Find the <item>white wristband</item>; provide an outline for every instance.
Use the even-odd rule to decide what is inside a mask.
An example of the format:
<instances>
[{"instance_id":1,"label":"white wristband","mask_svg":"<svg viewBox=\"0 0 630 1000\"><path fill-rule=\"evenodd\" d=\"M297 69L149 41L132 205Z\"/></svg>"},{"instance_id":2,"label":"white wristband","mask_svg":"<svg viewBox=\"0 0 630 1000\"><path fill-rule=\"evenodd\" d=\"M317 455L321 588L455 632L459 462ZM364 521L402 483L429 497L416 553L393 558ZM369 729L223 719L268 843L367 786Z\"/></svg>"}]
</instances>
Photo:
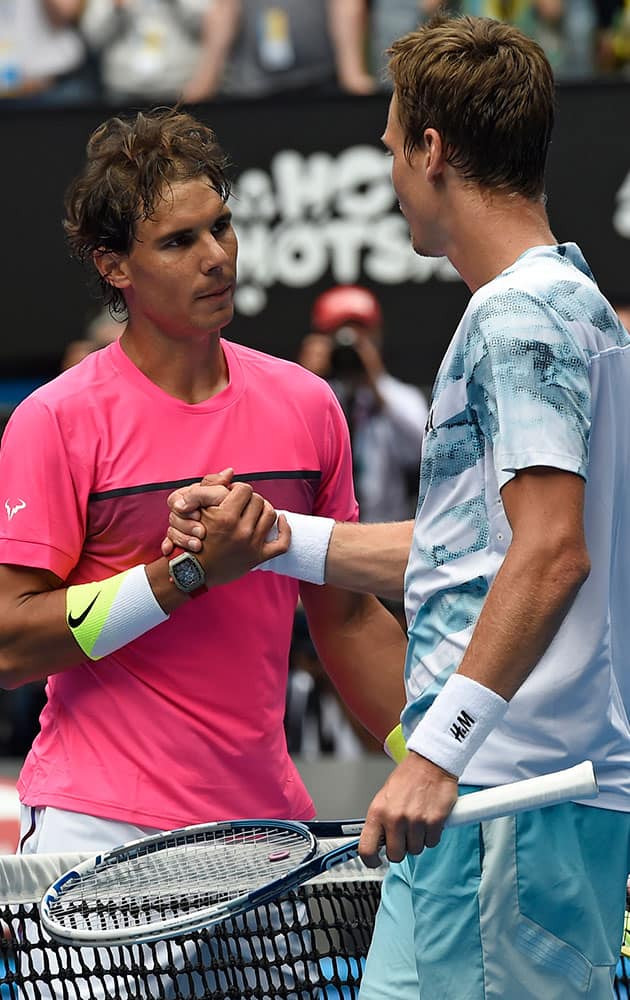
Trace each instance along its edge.
<instances>
[{"instance_id":1,"label":"white wristband","mask_svg":"<svg viewBox=\"0 0 630 1000\"><path fill-rule=\"evenodd\" d=\"M68 626L81 649L91 660L97 660L121 648L168 619L169 615L164 612L156 599L147 577L144 565L138 565L129 570L98 582L70 586L66 592L66 618Z\"/></svg>"},{"instance_id":2,"label":"white wristband","mask_svg":"<svg viewBox=\"0 0 630 1000\"><path fill-rule=\"evenodd\" d=\"M277 514L284 514L291 529L291 543L286 553L275 557L259 565L256 569L270 571L322 586L325 582L325 570L328 548L333 528L335 523L334 519L308 515L279 510ZM277 528L273 527L267 536L270 541L277 536Z\"/></svg>"},{"instance_id":3,"label":"white wristband","mask_svg":"<svg viewBox=\"0 0 630 1000\"><path fill-rule=\"evenodd\" d=\"M448 680L407 741L407 748L425 757L455 776L460 777L469 761L495 726L502 720L509 703L495 692L468 677L455 672Z\"/></svg>"}]
</instances>

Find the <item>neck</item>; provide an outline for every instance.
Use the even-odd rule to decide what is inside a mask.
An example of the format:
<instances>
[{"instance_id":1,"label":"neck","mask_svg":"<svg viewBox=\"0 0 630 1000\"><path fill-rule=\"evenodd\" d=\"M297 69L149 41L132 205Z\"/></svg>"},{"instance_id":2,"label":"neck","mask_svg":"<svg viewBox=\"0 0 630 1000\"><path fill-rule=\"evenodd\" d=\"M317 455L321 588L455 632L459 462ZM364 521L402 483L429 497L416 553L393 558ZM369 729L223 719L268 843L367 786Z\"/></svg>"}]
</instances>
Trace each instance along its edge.
<instances>
[{"instance_id":1,"label":"neck","mask_svg":"<svg viewBox=\"0 0 630 1000\"><path fill-rule=\"evenodd\" d=\"M525 251L535 246L556 245L557 241L552 233L542 199L534 201L519 195L488 193L479 191L472 195L468 190L464 206L454 206L453 216L454 224L448 229L449 237L446 254L473 293L508 267Z\"/></svg>"},{"instance_id":2,"label":"neck","mask_svg":"<svg viewBox=\"0 0 630 1000\"><path fill-rule=\"evenodd\" d=\"M229 375L225 358L220 342L220 330L200 334L198 338L180 340L139 330L130 318L127 328L120 339L121 348L140 371L166 393L189 404L200 403L219 393L228 385Z\"/></svg>"}]
</instances>

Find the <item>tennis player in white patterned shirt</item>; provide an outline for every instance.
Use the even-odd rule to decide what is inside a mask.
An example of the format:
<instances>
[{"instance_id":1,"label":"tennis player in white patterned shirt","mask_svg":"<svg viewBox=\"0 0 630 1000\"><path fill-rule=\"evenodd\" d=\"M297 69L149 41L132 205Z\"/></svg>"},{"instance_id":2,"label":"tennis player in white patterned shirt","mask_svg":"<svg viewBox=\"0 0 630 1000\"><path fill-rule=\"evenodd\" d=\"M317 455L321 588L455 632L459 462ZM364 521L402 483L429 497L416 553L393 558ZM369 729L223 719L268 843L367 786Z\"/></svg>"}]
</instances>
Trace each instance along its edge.
<instances>
[{"instance_id":1,"label":"tennis player in white patterned shirt","mask_svg":"<svg viewBox=\"0 0 630 1000\"><path fill-rule=\"evenodd\" d=\"M392 179L417 253L448 256L473 294L437 375L423 446L419 503L404 583L409 639L405 673L407 700L398 735L408 751L370 806L361 842L362 856L371 865L384 839L391 861L361 991L362 1000L541 1000L610 1000L621 938L630 847L630 615L630 341L575 243L557 243L545 211L544 169L553 120L554 89L551 70L541 47L512 27L489 19L440 17L394 44L390 59L393 93L383 140L392 155ZM442 833L459 788L492 785L556 770L587 758L593 760L600 784L600 797ZM325 579L331 584L383 591L401 577L396 559L409 525L335 525L328 543ZM186 490L170 536L182 543L190 527L181 515L226 496L220 485ZM292 560L308 542L309 523L289 529L281 517L280 536L289 550L275 564L278 572L292 572Z\"/></svg>"}]
</instances>

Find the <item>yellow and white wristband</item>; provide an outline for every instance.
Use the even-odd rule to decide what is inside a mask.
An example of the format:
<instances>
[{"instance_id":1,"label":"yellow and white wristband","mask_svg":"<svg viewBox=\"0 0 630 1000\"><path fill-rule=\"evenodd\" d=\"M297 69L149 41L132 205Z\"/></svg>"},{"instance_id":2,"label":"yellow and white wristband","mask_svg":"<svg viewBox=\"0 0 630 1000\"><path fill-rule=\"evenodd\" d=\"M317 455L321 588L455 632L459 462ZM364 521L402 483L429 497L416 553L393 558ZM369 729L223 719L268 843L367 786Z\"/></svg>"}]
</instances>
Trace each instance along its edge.
<instances>
[{"instance_id":1,"label":"yellow and white wristband","mask_svg":"<svg viewBox=\"0 0 630 1000\"><path fill-rule=\"evenodd\" d=\"M66 592L66 622L74 638L88 658L97 660L121 648L169 618L156 600L148 580L144 565L139 565L102 581L70 586Z\"/></svg>"},{"instance_id":2,"label":"yellow and white wristband","mask_svg":"<svg viewBox=\"0 0 630 1000\"><path fill-rule=\"evenodd\" d=\"M385 752L397 765L406 757L408 752L401 724L399 724L386 736L383 746Z\"/></svg>"},{"instance_id":3,"label":"yellow and white wristband","mask_svg":"<svg viewBox=\"0 0 630 1000\"><path fill-rule=\"evenodd\" d=\"M325 583L326 560L332 531L335 523L334 519L280 510L276 514L284 514L291 529L291 543L286 553L275 557L256 567L257 570L270 571L304 581L320 585ZM268 541L277 538L277 528L275 525L267 535Z\"/></svg>"},{"instance_id":4,"label":"yellow and white wristband","mask_svg":"<svg viewBox=\"0 0 630 1000\"><path fill-rule=\"evenodd\" d=\"M502 719L508 707L508 702L495 692L464 675L455 672L449 678L407 741L407 748L425 757L451 774L460 777L468 763L489 734Z\"/></svg>"}]
</instances>

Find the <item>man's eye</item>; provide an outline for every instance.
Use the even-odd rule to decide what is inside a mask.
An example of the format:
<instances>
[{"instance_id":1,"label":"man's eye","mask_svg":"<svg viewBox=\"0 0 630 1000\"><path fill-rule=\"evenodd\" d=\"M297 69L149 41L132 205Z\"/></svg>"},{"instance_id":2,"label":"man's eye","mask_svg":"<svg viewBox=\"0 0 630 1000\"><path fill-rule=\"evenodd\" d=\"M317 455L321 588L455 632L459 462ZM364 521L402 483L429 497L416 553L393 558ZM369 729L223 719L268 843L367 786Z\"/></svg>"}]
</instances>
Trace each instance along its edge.
<instances>
[{"instance_id":1,"label":"man's eye","mask_svg":"<svg viewBox=\"0 0 630 1000\"><path fill-rule=\"evenodd\" d=\"M187 235L184 235L175 237L170 240L165 244L165 248L175 248L183 246L189 245L191 241L191 237Z\"/></svg>"}]
</instances>

